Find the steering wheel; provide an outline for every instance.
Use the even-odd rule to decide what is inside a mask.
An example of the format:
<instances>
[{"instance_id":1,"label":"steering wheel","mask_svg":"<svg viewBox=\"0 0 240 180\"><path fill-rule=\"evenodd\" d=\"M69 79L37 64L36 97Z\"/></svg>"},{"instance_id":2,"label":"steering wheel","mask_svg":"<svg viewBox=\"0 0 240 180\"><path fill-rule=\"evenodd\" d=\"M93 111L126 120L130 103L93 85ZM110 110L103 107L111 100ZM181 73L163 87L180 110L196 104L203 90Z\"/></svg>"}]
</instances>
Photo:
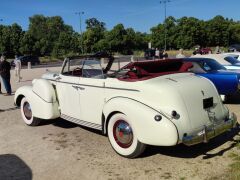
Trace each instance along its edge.
<instances>
[{"instance_id":1,"label":"steering wheel","mask_svg":"<svg viewBox=\"0 0 240 180\"><path fill-rule=\"evenodd\" d=\"M72 74L73 76L77 75L81 75L81 68L77 67L78 68L73 69Z\"/></svg>"}]
</instances>

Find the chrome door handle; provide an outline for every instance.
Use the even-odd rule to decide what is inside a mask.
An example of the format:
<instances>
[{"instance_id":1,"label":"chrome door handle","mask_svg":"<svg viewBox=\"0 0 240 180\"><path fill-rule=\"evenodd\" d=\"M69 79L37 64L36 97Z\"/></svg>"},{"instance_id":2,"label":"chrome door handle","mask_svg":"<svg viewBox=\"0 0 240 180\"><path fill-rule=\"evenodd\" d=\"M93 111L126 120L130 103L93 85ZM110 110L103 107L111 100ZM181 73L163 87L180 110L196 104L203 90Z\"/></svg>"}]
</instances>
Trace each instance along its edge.
<instances>
[{"instance_id":1,"label":"chrome door handle","mask_svg":"<svg viewBox=\"0 0 240 180\"><path fill-rule=\"evenodd\" d=\"M77 87L81 90L85 90L85 88L81 87Z\"/></svg>"},{"instance_id":2,"label":"chrome door handle","mask_svg":"<svg viewBox=\"0 0 240 180\"><path fill-rule=\"evenodd\" d=\"M71 86L76 89L77 91L79 87L74 85Z\"/></svg>"},{"instance_id":3,"label":"chrome door handle","mask_svg":"<svg viewBox=\"0 0 240 180\"><path fill-rule=\"evenodd\" d=\"M80 90L85 90L85 88L78 86L73 85L71 86L77 90L79 89Z\"/></svg>"}]
</instances>

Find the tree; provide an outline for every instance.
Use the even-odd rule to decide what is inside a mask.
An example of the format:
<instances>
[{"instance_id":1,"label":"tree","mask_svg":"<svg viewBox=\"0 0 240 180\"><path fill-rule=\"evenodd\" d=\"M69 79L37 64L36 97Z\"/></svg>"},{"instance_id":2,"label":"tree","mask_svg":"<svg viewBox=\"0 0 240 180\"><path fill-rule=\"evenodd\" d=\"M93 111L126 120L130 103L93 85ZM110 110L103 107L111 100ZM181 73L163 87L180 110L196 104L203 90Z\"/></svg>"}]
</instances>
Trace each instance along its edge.
<instances>
[{"instance_id":1,"label":"tree","mask_svg":"<svg viewBox=\"0 0 240 180\"><path fill-rule=\"evenodd\" d=\"M111 50L114 52L122 52L122 49L123 51L125 45L124 40L124 36L128 34L127 33L123 25L124 24L119 24L115 26L114 26L112 30L107 33L107 41L109 42Z\"/></svg>"},{"instance_id":2,"label":"tree","mask_svg":"<svg viewBox=\"0 0 240 180\"><path fill-rule=\"evenodd\" d=\"M98 51L99 47L97 44L99 41L105 38L105 33L106 29L105 27L105 23L103 22L98 21L96 18L91 18L86 20L87 29L85 33L84 31L83 38L83 40L84 48L86 52L90 53Z\"/></svg>"},{"instance_id":3,"label":"tree","mask_svg":"<svg viewBox=\"0 0 240 180\"><path fill-rule=\"evenodd\" d=\"M230 21L221 16L217 16L212 19L206 22L206 32L208 35L208 45L211 46L217 46L215 45L222 46L228 46L229 42L229 31Z\"/></svg>"},{"instance_id":4,"label":"tree","mask_svg":"<svg viewBox=\"0 0 240 180\"><path fill-rule=\"evenodd\" d=\"M35 16L29 18L30 21L29 30L28 32L34 40L35 42L33 50L36 55L50 55L52 52L56 42L59 40L59 37L62 32L67 32L65 33L73 34L74 31L73 31L72 27L69 26L64 24L64 22L60 16L46 17L42 15L33 15Z\"/></svg>"},{"instance_id":5,"label":"tree","mask_svg":"<svg viewBox=\"0 0 240 180\"><path fill-rule=\"evenodd\" d=\"M229 45L234 44L240 43L240 22L232 24L231 24L229 28Z\"/></svg>"},{"instance_id":6,"label":"tree","mask_svg":"<svg viewBox=\"0 0 240 180\"><path fill-rule=\"evenodd\" d=\"M32 55L34 54L34 50L33 50L35 42L35 41L31 34L27 32L26 32L22 38L21 37L20 46L19 52L20 50L21 54L28 55Z\"/></svg>"},{"instance_id":7,"label":"tree","mask_svg":"<svg viewBox=\"0 0 240 180\"><path fill-rule=\"evenodd\" d=\"M176 43L175 41L176 47L177 49L182 48L189 49L196 45L204 46L206 44L203 40L207 39L205 37L204 26L205 28L203 21L201 21L193 17L184 17L177 20L176 35Z\"/></svg>"},{"instance_id":8,"label":"tree","mask_svg":"<svg viewBox=\"0 0 240 180\"><path fill-rule=\"evenodd\" d=\"M89 19L88 19L85 21L86 25L86 29L93 29L98 28L102 30L105 30L105 23L103 22L101 22L95 18L91 18Z\"/></svg>"}]
</instances>

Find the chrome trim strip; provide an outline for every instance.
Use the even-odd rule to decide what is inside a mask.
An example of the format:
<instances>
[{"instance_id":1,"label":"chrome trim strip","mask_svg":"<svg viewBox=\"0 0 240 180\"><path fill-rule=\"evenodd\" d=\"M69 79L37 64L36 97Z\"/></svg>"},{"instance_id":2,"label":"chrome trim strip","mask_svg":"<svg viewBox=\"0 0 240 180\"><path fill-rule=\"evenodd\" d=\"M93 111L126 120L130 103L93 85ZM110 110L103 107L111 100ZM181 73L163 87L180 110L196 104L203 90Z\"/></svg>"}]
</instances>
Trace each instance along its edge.
<instances>
[{"instance_id":1,"label":"chrome trim strip","mask_svg":"<svg viewBox=\"0 0 240 180\"><path fill-rule=\"evenodd\" d=\"M37 94L37 93L32 90L33 93L45 102L49 104L52 104L56 102L57 101L53 102L54 101L49 102L44 99Z\"/></svg>"},{"instance_id":2,"label":"chrome trim strip","mask_svg":"<svg viewBox=\"0 0 240 180\"><path fill-rule=\"evenodd\" d=\"M102 130L102 126L98 124L96 124L89 122L81 120L68 116L64 114L61 114L61 118L62 118L71 122L84 126L95 129L100 130Z\"/></svg>"},{"instance_id":3,"label":"chrome trim strip","mask_svg":"<svg viewBox=\"0 0 240 180\"><path fill-rule=\"evenodd\" d=\"M157 112L161 115L165 117L166 118L171 121L172 119L173 118L169 115L168 115L165 113L159 110L157 110L150 106L144 103L142 103L142 102L135 99L134 99L127 97L121 96L118 96L114 97L110 99L105 103L107 103L111 100L117 98L122 98L129 99L133 101L137 102L153 110Z\"/></svg>"},{"instance_id":4,"label":"chrome trim strip","mask_svg":"<svg viewBox=\"0 0 240 180\"><path fill-rule=\"evenodd\" d=\"M120 88L110 87L98 86L90 85L82 84L72 83L61 81L57 81L53 79L44 79L47 80L52 81L60 83L68 84L72 85L76 85L89 87L102 88L108 89L119 90L124 90L128 91L141 92L138 90L132 89Z\"/></svg>"}]
</instances>

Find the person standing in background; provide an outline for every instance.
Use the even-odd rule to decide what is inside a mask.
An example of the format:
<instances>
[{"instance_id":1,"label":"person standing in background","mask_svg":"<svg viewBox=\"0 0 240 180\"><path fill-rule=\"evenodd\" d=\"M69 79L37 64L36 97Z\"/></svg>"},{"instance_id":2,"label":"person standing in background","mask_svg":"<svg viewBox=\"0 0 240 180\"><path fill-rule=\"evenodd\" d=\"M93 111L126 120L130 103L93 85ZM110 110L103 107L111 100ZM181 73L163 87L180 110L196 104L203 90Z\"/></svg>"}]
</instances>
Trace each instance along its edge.
<instances>
[{"instance_id":1,"label":"person standing in background","mask_svg":"<svg viewBox=\"0 0 240 180\"><path fill-rule=\"evenodd\" d=\"M179 54L176 55L176 58L185 58L185 55L183 53L183 49L179 49Z\"/></svg>"},{"instance_id":2,"label":"person standing in background","mask_svg":"<svg viewBox=\"0 0 240 180\"><path fill-rule=\"evenodd\" d=\"M163 58L163 59L167 59L168 58L168 54L165 49L162 54Z\"/></svg>"},{"instance_id":3,"label":"person standing in background","mask_svg":"<svg viewBox=\"0 0 240 180\"><path fill-rule=\"evenodd\" d=\"M17 79L16 83L17 82L20 82L21 78L22 80L21 73L21 62L19 58L18 59L17 55L15 55L15 61L14 59L15 69L15 75Z\"/></svg>"},{"instance_id":4,"label":"person standing in background","mask_svg":"<svg viewBox=\"0 0 240 180\"><path fill-rule=\"evenodd\" d=\"M7 62L4 55L1 56L0 70L0 74L2 78L3 83L7 92L6 96L8 96L12 94L12 91L10 81L10 74L11 66L9 62Z\"/></svg>"},{"instance_id":5,"label":"person standing in background","mask_svg":"<svg viewBox=\"0 0 240 180\"><path fill-rule=\"evenodd\" d=\"M156 48L155 52L155 56L158 60L160 57L160 52L158 48Z\"/></svg>"}]
</instances>

